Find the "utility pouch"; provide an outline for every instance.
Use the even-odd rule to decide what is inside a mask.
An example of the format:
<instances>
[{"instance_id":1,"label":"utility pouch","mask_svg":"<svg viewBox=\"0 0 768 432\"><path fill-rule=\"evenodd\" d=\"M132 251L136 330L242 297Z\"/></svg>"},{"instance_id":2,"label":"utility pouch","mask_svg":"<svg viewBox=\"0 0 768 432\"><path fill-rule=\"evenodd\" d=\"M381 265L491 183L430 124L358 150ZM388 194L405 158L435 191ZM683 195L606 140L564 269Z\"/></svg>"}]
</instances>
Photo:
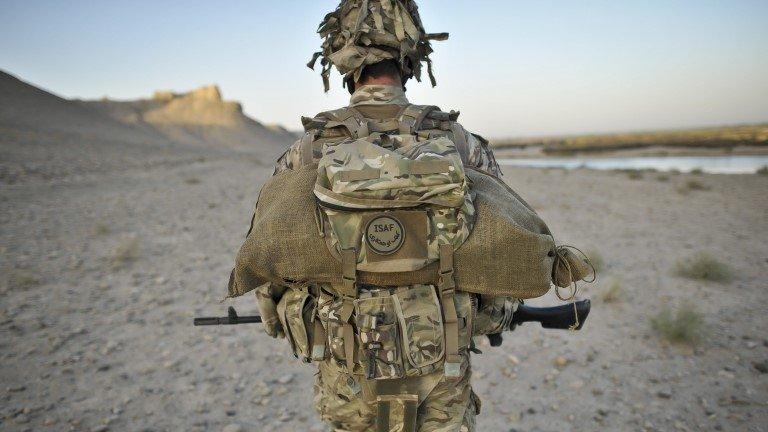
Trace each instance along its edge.
<instances>
[{"instance_id":1,"label":"utility pouch","mask_svg":"<svg viewBox=\"0 0 768 432\"><path fill-rule=\"evenodd\" d=\"M328 350L331 358L335 361L336 365L340 367L346 372L350 374L356 372L348 370L347 363L347 352L345 344L344 331L344 322L341 317L344 302L343 298L337 297L332 297L326 294L321 294L319 311L321 318L325 324Z\"/></svg>"},{"instance_id":2,"label":"utility pouch","mask_svg":"<svg viewBox=\"0 0 768 432\"><path fill-rule=\"evenodd\" d=\"M310 362L313 357L313 340L315 329L315 299L308 291L297 289L289 289L282 297L277 307L278 316L285 332L286 336L290 343L295 356L305 362Z\"/></svg>"},{"instance_id":3,"label":"utility pouch","mask_svg":"<svg viewBox=\"0 0 768 432\"><path fill-rule=\"evenodd\" d=\"M457 312L459 341L459 349L462 350L469 348L472 338L472 333L474 318L476 314L477 299L474 294L459 291L454 294L454 301Z\"/></svg>"},{"instance_id":4,"label":"utility pouch","mask_svg":"<svg viewBox=\"0 0 768 432\"><path fill-rule=\"evenodd\" d=\"M400 325L405 359L404 363L407 376L420 376L437 370L441 365L445 353L444 328L440 303L434 286L428 285L416 285L400 289L392 296Z\"/></svg>"},{"instance_id":5,"label":"utility pouch","mask_svg":"<svg viewBox=\"0 0 768 432\"><path fill-rule=\"evenodd\" d=\"M404 377L403 362L401 352L401 343L399 338L398 323L392 296L387 295L362 298L355 300L355 321L358 332L359 350L359 361L367 379L394 379Z\"/></svg>"}]
</instances>

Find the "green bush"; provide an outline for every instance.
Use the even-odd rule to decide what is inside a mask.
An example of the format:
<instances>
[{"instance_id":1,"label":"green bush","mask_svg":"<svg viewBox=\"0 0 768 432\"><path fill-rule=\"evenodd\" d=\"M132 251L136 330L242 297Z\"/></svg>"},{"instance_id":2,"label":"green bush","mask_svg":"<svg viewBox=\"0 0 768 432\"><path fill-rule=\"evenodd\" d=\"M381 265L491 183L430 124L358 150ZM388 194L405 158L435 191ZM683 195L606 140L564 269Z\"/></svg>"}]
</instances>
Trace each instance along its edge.
<instances>
[{"instance_id":1,"label":"green bush","mask_svg":"<svg viewBox=\"0 0 768 432\"><path fill-rule=\"evenodd\" d=\"M605 262L601 254L597 250L591 249L592 250L587 250L585 254L588 259L594 268L596 273L600 273L605 267Z\"/></svg>"},{"instance_id":2,"label":"green bush","mask_svg":"<svg viewBox=\"0 0 768 432\"><path fill-rule=\"evenodd\" d=\"M676 275L691 279L721 282L726 282L732 278L732 271L728 265L719 261L707 252L700 252L692 256L677 261L674 269Z\"/></svg>"},{"instance_id":3,"label":"green bush","mask_svg":"<svg viewBox=\"0 0 768 432\"><path fill-rule=\"evenodd\" d=\"M623 296L624 291L621 282L617 280L612 283L607 290L604 291L601 295L601 299L606 303L611 303L619 301Z\"/></svg>"},{"instance_id":4,"label":"green bush","mask_svg":"<svg viewBox=\"0 0 768 432\"><path fill-rule=\"evenodd\" d=\"M657 315L650 319L651 328L667 341L691 345L697 345L703 340L706 334L706 326L703 315L690 303L684 303L674 311L668 306L664 306Z\"/></svg>"},{"instance_id":5,"label":"green bush","mask_svg":"<svg viewBox=\"0 0 768 432\"><path fill-rule=\"evenodd\" d=\"M41 283L40 279L33 273L29 271L25 270L14 270L10 272L9 282L8 286L12 289L21 289L21 290L33 288L37 286Z\"/></svg>"},{"instance_id":6,"label":"green bush","mask_svg":"<svg viewBox=\"0 0 768 432\"><path fill-rule=\"evenodd\" d=\"M711 188L698 180L691 179L691 180L686 181L685 186L687 189L692 190L708 190Z\"/></svg>"},{"instance_id":7,"label":"green bush","mask_svg":"<svg viewBox=\"0 0 768 432\"><path fill-rule=\"evenodd\" d=\"M110 262L114 268L122 267L138 259L139 255L139 240L135 237L132 236L123 238L115 248L110 258Z\"/></svg>"},{"instance_id":8,"label":"green bush","mask_svg":"<svg viewBox=\"0 0 768 432\"><path fill-rule=\"evenodd\" d=\"M763 166L756 171L757 174L762 175L768 175L768 166Z\"/></svg>"}]
</instances>

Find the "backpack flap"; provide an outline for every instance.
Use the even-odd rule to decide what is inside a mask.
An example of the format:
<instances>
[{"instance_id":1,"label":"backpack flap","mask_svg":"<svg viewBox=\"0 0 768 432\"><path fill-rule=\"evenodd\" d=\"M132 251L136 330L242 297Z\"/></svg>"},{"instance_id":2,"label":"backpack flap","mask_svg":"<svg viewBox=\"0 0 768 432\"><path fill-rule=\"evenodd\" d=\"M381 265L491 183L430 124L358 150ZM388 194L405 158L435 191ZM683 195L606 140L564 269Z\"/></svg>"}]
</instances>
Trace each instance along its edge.
<instances>
[{"instance_id":1,"label":"backpack flap","mask_svg":"<svg viewBox=\"0 0 768 432\"><path fill-rule=\"evenodd\" d=\"M440 137L393 150L386 149L369 140L361 139L325 146L318 168L318 176L314 192L323 213L326 242L332 254L339 260L341 250L354 248L358 255L358 270L373 272L400 272L417 270L438 259L438 244L447 243L459 247L469 234L474 213L462 163L453 143L448 139Z\"/></svg>"}]
</instances>

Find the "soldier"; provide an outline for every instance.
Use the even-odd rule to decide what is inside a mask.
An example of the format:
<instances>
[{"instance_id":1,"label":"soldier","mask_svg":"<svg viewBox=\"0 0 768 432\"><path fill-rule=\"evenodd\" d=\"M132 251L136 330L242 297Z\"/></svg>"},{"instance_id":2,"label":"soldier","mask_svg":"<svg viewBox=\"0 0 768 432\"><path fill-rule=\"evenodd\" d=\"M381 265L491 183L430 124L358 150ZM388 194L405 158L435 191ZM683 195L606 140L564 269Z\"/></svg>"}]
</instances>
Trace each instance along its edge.
<instances>
[{"instance_id":1,"label":"soldier","mask_svg":"<svg viewBox=\"0 0 768 432\"><path fill-rule=\"evenodd\" d=\"M420 81L422 64L426 62L430 81L435 85L429 54L433 51L429 40L446 40L448 34L425 34L415 2L410 0L343 0L335 11L327 15L320 26L319 33L325 39L321 51L315 54L309 66L321 59L323 81L328 92L331 67L336 67L344 76L344 82L351 94L350 106L303 119L306 134L287 150L277 163L275 174L317 161L322 155L322 146L379 133L381 145L399 148L436 136L445 136L454 143L464 165L483 170L499 177L501 173L487 142L480 136L467 132L456 120L458 112L443 112L436 107L411 105L406 96L405 85L412 77ZM358 370L348 354L346 363L333 355L318 361L319 370L314 388L316 409L333 431L472 431L481 405L470 384L470 352L474 350L472 336L500 333L509 329L512 316L519 302L514 298L488 297L457 291L453 297L453 305L440 303L439 313L448 317L445 307L454 308L459 325L458 347L459 367L451 373L446 372L444 358L435 356L434 361L416 371L392 373L393 379L368 379L373 375L382 378L386 371L368 375ZM358 343L377 342L368 346L372 356L392 360L408 354L407 344L429 345L429 334L416 334L419 340L401 341L397 335L388 340L376 314L366 315L362 307L356 307L350 319L355 324ZM256 290L265 330L271 337L284 337L291 322L306 322L304 307L279 306L286 295L298 288L266 284ZM331 287L317 286L308 291L317 296L312 312L323 326L317 330L327 340L332 354L342 339L344 322L338 319L343 304ZM430 307L428 290L403 291L403 287L361 286L358 292L360 298L377 298L399 292L398 304L401 309L411 311L413 320L430 319ZM415 395L412 400L389 397L393 394L406 393ZM383 362L395 370L397 362Z\"/></svg>"}]
</instances>

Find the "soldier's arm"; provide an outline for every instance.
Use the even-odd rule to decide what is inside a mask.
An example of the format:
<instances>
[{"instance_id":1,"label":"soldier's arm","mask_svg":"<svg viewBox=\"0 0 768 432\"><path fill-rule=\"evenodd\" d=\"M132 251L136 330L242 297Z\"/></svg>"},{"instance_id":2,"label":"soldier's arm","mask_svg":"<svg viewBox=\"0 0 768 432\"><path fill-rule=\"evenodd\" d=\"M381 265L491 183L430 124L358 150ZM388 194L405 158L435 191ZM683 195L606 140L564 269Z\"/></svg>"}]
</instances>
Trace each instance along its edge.
<instances>
[{"instance_id":1,"label":"soldier's arm","mask_svg":"<svg viewBox=\"0 0 768 432\"><path fill-rule=\"evenodd\" d=\"M467 165L483 170L496 176L501 177L502 173L487 140L479 135L470 132L462 128L467 144Z\"/></svg>"},{"instance_id":2,"label":"soldier's arm","mask_svg":"<svg viewBox=\"0 0 768 432\"><path fill-rule=\"evenodd\" d=\"M511 297L478 296L478 304L477 315L473 327L473 335L487 335L500 333L509 328L514 313L520 303L518 299ZM467 145L467 165L487 172L498 177L502 174L492 151L488 145L488 141L478 135L469 132L462 128L465 134Z\"/></svg>"},{"instance_id":3,"label":"soldier's arm","mask_svg":"<svg viewBox=\"0 0 768 432\"><path fill-rule=\"evenodd\" d=\"M275 175L285 171L294 169L301 166L301 150L302 142L309 138L309 131L304 136L292 144L281 157L277 160L273 175Z\"/></svg>"},{"instance_id":4,"label":"soldier's arm","mask_svg":"<svg viewBox=\"0 0 768 432\"><path fill-rule=\"evenodd\" d=\"M268 335L274 338L285 338L284 331L277 315L277 305L288 287L281 286L274 284L268 283L258 287L255 291L258 305L263 324L262 328ZM273 175L297 168L301 165L301 155L300 151L302 142L306 139L307 133L305 136L293 143L277 161L274 170Z\"/></svg>"}]
</instances>

